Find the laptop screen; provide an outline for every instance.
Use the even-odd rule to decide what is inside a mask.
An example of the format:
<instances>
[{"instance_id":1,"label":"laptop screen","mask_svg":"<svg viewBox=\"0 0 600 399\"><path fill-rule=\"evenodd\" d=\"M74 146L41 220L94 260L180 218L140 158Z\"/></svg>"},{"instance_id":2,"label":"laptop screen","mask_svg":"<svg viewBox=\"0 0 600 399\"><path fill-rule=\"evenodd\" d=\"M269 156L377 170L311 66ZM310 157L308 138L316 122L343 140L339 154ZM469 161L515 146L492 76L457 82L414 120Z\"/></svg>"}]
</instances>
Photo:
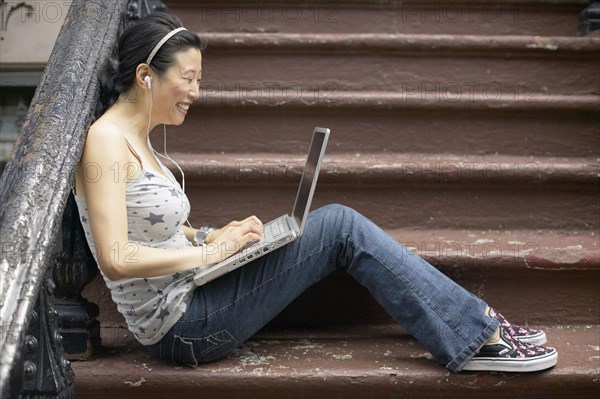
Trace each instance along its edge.
<instances>
[{"instance_id":1,"label":"laptop screen","mask_svg":"<svg viewBox=\"0 0 600 399\"><path fill-rule=\"evenodd\" d=\"M322 161L325 151L330 131L326 128L321 128L317 127L314 131L307 158L293 209L292 215L300 227L300 234L302 234L314 192L316 185Z\"/></svg>"}]
</instances>

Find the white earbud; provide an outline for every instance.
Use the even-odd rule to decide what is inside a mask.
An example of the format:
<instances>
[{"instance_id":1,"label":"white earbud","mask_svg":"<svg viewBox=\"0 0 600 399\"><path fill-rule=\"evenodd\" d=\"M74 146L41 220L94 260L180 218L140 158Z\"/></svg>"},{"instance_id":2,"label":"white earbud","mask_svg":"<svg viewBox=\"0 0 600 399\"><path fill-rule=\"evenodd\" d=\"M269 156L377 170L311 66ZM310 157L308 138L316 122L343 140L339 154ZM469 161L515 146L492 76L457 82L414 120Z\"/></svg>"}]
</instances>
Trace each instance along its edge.
<instances>
[{"instance_id":1,"label":"white earbud","mask_svg":"<svg viewBox=\"0 0 600 399\"><path fill-rule=\"evenodd\" d=\"M146 76L144 79L145 82L148 88L151 89L151 78L150 76Z\"/></svg>"}]
</instances>

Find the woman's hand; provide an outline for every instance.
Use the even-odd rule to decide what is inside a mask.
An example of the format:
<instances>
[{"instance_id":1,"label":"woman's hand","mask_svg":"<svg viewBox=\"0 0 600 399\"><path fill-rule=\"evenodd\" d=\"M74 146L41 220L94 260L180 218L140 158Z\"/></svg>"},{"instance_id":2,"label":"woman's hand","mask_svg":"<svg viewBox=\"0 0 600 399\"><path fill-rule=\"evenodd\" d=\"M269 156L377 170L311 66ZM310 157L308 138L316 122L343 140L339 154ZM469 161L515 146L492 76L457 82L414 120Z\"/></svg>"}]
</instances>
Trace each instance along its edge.
<instances>
[{"instance_id":1,"label":"woman's hand","mask_svg":"<svg viewBox=\"0 0 600 399\"><path fill-rule=\"evenodd\" d=\"M211 232L208 236L206 241L208 249L213 256L217 255L217 260L221 261L229 257L250 245L263 239L263 223L255 216L251 216L241 221L232 221L221 229Z\"/></svg>"}]
</instances>

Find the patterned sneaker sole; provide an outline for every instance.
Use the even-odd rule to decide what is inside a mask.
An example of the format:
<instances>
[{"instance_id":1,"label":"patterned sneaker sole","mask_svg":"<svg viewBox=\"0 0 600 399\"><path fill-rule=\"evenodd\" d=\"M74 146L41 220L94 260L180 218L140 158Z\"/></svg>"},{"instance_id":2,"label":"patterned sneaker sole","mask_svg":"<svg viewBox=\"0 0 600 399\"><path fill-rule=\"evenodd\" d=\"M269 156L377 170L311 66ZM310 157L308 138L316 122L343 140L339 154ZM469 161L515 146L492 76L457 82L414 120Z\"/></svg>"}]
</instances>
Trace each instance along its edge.
<instances>
[{"instance_id":1,"label":"patterned sneaker sole","mask_svg":"<svg viewBox=\"0 0 600 399\"><path fill-rule=\"evenodd\" d=\"M544 370L555 366L557 362L558 354L556 350L543 356L529 359L514 359L492 358L479 358L471 360L462 370L465 371L486 371L509 372L532 372Z\"/></svg>"}]
</instances>

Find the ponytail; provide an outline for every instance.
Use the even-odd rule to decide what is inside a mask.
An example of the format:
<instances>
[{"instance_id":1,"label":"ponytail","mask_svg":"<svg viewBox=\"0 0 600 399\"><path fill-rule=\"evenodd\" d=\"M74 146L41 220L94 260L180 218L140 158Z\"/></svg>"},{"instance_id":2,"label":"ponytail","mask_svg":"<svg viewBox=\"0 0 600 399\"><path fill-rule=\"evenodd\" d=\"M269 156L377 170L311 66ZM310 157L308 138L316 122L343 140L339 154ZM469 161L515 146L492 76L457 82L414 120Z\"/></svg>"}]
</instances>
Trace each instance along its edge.
<instances>
[{"instance_id":1,"label":"ponytail","mask_svg":"<svg viewBox=\"0 0 600 399\"><path fill-rule=\"evenodd\" d=\"M117 82L118 65L117 54L117 49L115 45L111 53L98 72L98 78L100 90L100 93L96 108L95 118L100 117L111 105L115 103L120 94L120 93L116 86Z\"/></svg>"}]
</instances>

